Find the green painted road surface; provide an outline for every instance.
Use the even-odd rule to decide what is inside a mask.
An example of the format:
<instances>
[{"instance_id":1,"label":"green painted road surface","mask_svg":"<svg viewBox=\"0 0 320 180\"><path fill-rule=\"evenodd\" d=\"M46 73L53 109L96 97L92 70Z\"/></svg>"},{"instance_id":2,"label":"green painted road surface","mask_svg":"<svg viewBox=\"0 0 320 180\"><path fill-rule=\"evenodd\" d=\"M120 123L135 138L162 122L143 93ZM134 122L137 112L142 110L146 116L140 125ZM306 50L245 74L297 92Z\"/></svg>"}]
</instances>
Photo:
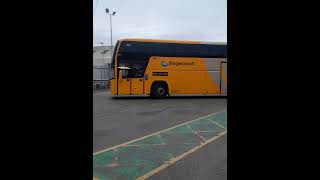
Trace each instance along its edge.
<instances>
[{"instance_id":1,"label":"green painted road surface","mask_svg":"<svg viewBox=\"0 0 320 180\"><path fill-rule=\"evenodd\" d=\"M222 133L227 132L227 111L222 112L206 116L165 130L135 141L111 148L109 150L94 154L93 159L93 173L94 179L105 180L132 180L140 177L151 171L152 171L173 159L189 151L203 143L207 143Z\"/></svg>"}]
</instances>

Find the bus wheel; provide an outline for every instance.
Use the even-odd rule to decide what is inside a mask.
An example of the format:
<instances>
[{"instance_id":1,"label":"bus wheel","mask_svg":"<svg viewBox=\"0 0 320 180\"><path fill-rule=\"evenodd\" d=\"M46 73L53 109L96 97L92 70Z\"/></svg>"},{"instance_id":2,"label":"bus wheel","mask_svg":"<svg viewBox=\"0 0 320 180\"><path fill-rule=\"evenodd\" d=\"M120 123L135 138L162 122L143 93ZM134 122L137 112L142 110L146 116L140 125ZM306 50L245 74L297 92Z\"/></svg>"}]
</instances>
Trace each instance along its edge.
<instances>
[{"instance_id":1,"label":"bus wheel","mask_svg":"<svg viewBox=\"0 0 320 180\"><path fill-rule=\"evenodd\" d=\"M165 83L157 83L153 85L151 91L151 96L157 98L163 98L167 96L168 94L168 89Z\"/></svg>"}]
</instances>

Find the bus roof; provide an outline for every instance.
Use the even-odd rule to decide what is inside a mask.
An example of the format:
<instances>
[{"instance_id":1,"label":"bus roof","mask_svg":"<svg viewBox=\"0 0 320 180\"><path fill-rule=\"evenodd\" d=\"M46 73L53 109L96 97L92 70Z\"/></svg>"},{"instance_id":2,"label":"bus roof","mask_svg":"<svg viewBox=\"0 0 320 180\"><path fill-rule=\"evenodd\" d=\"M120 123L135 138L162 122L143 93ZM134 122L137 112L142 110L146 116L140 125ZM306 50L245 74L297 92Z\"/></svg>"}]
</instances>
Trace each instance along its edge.
<instances>
[{"instance_id":1,"label":"bus roof","mask_svg":"<svg viewBox=\"0 0 320 180\"><path fill-rule=\"evenodd\" d=\"M192 41L176 40L168 40L152 39L148 39L132 38L128 38L124 39L120 39L119 41L127 41L144 42L150 42L167 43L172 43L189 44L206 44L223 45L227 45L227 43L225 42L218 42L202 41Z\"/></svg>"}]
</instances>

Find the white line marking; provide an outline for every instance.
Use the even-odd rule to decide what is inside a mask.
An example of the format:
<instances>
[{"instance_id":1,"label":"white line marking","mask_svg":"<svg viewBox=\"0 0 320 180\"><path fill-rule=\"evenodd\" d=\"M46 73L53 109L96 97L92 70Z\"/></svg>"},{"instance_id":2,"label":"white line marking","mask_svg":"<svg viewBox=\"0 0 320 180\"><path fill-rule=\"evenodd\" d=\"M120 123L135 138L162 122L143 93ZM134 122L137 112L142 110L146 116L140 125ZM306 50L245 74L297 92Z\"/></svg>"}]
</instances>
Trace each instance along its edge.
<instances>
[{"instance_id":1,"label":"white line marking","mask_svg":"<svg viewBox=\"0 0 320 180\"><path fill-rule=\"evenodd\" d=\"M207 119L214 124L215 124L220 127L226 130L227 128L223 126L219 123L214 121L215 120Z\"/></svg>"},{"instance_id":2,"label":"white line marking","mask_svg":"<svg viewBox=\"0 0 320 180\"><path fill-rule=\"evenodd\" d=\"M206 139L197 133L197 132L193 130L189 124L188 125L188 126L194 134L204 141L204 142L208 141ZM202 143L201 141L200 143Z\"/></svg>"},{"instance_id":3,"label":"white line marking","mask_svg":"<svg viewBox=\"0 0 320 180\"><path fill-rule=\"evenodd\" d=\"M196 119L174 126L160 131L144 136L137 139L132 140L115 146L98 151L94 153L93 152L93 156L116 148L127 145L131 143L135 142L148 137L158 134L162 132L170 130L183 125L193 122L206 117L216 114L221 113L227 111L225 110L221 111L215 113L200 117Z\"/></svg>"},{"instance_id":4,"label":"white line marking","mask_svg":"<svg viewBox=\"0 0 320 180\"><path fill-rule=\"evenodd\" d=\"M199 145L184 153L176 157L171 159L155 169L151 171L150 171L142 176L136 179L138 180L142 180L146 179L155 174L168 167L178 161L182 159L188 155L194 152L204 146L217 139L221 137L227 133L227 131L224 131L218 135Z\"/></svg>"}]
</instances>

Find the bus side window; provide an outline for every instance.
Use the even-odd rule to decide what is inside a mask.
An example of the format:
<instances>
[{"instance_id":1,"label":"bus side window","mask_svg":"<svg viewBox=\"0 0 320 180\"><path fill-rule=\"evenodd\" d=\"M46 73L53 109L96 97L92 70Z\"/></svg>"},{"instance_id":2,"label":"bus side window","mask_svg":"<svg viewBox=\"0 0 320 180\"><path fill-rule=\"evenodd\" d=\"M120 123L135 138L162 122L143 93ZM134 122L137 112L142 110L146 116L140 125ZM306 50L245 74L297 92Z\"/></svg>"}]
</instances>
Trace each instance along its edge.
<instances>
[{"instance_id":1,"label":"bus side window","mask_svg":"<svg viewBox=\"0 0 320 180\"><path fill-rule=\"evenodd\" d=\"M143 64L139 63L135 63L137 64L133 64L132 67L132 77L135 78L139 78L143 77L144 73L144 69Z\"/></svg>"},{"instance_id":2,"label":"bus side window","mask_svg":"<svg viewBox=\"0 0 320 180\"><path fill-rule=\"evenodd\" d=\"M123 69L122 72L122 78L129 78L129 71L125 69Z\"/></svg>"}]
</instances>

